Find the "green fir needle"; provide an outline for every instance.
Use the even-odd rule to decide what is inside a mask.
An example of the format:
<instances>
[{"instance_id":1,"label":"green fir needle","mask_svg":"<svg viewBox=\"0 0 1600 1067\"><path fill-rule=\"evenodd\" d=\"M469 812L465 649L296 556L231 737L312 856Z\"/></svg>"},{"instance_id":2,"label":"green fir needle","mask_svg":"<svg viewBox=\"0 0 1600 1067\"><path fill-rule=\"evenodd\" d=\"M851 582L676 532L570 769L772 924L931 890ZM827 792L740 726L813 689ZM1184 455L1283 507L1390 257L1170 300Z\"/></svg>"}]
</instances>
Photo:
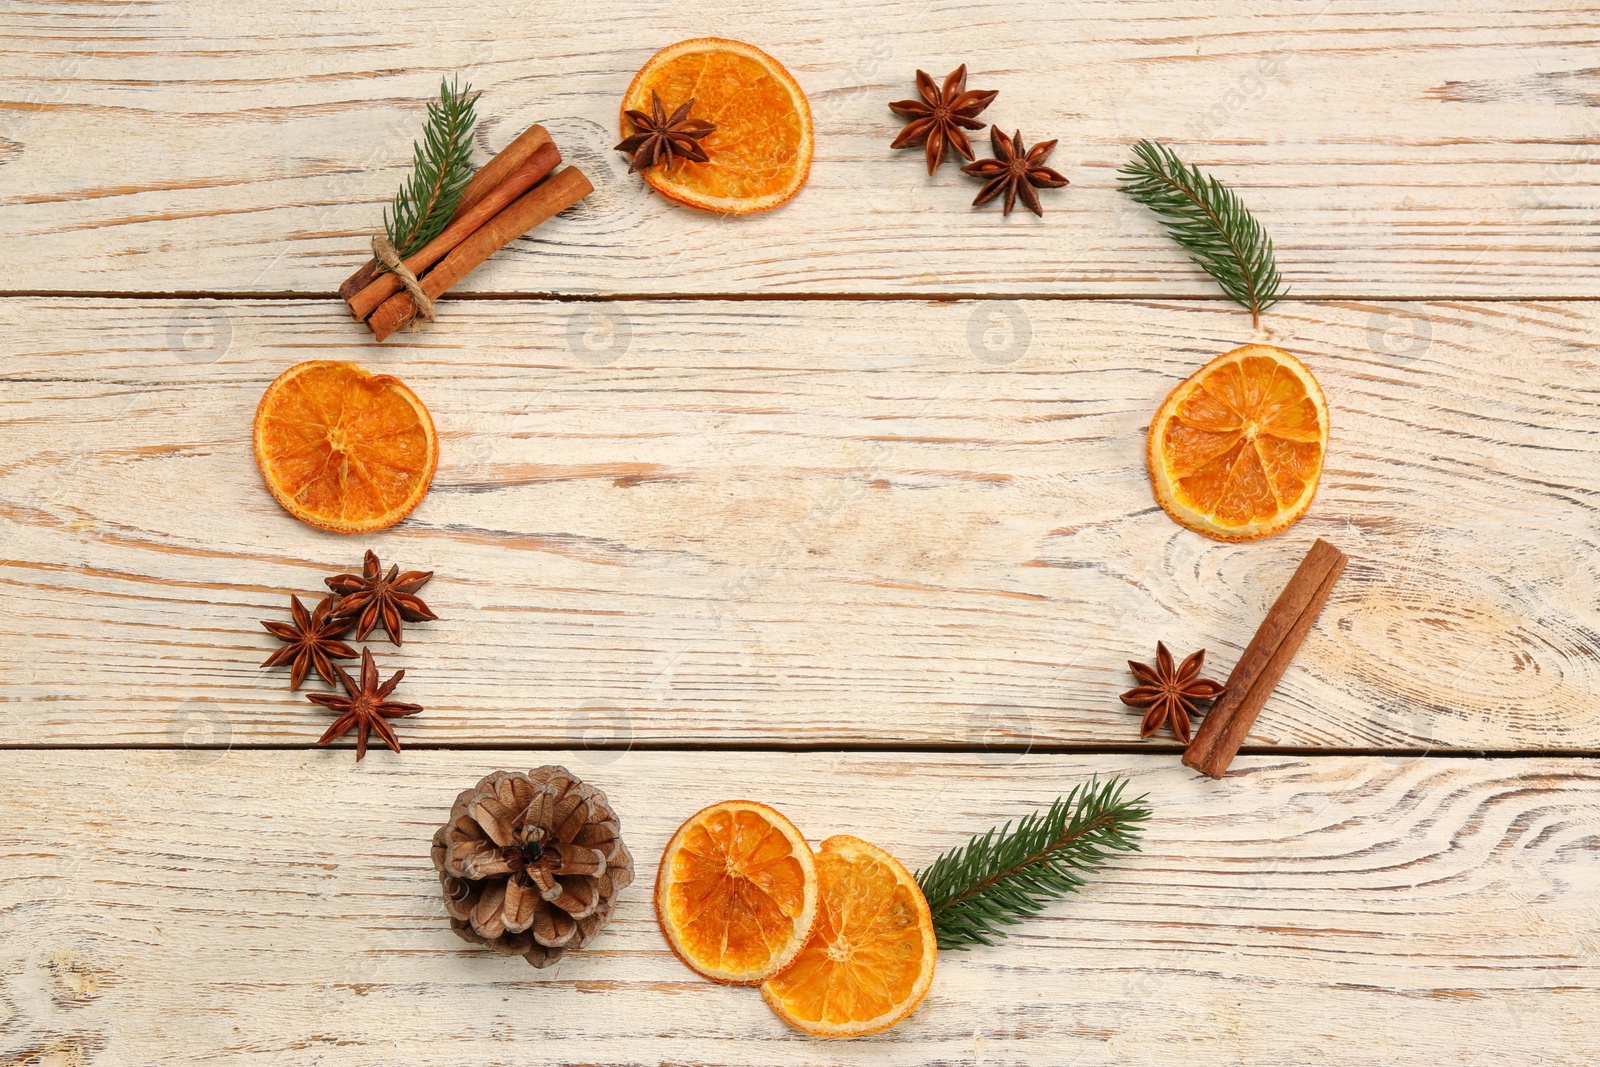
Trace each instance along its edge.
<instances>
[{"instance_id":1,"label":"green fir needle","mask_svg":"<svg viewBox=\"0 0 1600 1067\"><path fill-rule=\"evenodd\" d=\"M444 230L455 213L463 190L474 174L470 161L477 94L469 85L458 87L453 78L448 82L441 80L439 99L428 104L424 136L413 145L413 168L406 184L397 191L391 208L385 211L384 226L387 237L402 258L412 255Z\"/></svg>"},{"instance_id":2,"label":"green fir needle","mask_svg":"<svg viewBox=\"0 0 1600 1067\"><path fill-rule=\"evenodd\" d=\"M1135 146L1133 160L1118 172L1122 191L1157 214L1171 237L1189 254L1191 260L1216 279L1227 295L1251 313L1257 325L1261 313L1288 294L1275 262L1273 244L1265 230L1234 193L1215 178L1183 162L1169 147L1144 139Z\"/></svg>"},{"instance_id":3,"label":"green fir needle","mask_svg":"<svg viewBox=\"0 0 1600 1067\"><path fill-rule=\"evenodd\" d=\"M1051 901L1075 892L1117 852L1137 851L1141 824L1152 815L1142 796L1131 801L1122 799L1127 780L1114 778L1101 785L1096 778L1057 799L1047 811L1030 813L1017 823L990 830L943 854L916 876L931 909L939 949L965 950L977 944L989 945L1008 935L1004 928L1039 913Z\"/></svg>"}]
</instances>

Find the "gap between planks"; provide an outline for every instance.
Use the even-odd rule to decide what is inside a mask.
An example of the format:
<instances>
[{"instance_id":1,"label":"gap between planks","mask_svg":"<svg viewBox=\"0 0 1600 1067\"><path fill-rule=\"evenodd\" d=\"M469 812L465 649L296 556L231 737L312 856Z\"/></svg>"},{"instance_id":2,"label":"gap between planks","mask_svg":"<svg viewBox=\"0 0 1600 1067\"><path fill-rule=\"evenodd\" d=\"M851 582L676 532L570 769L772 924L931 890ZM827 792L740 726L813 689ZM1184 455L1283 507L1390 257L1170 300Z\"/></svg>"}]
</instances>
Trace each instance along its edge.
<instances>
[{"instance_id":1,"label":"gap between planks","mask_svg":"<svg viewBox=\"0 0 1600 1067\"><path fill-rule=\"evenodd\" d=\"M530 301L565 303L654 302L878 302L899 301L949 303L984 301L1013 302L1161 303L1207 305L1232 302L1224 295L1127 294L974 292L959 293L899 292L890 293L818 292L637 293L581 294L531 291L449 293L442 299L446 302L497 302ZM283 290L258 292L221 290L118 291L51 289L0 290L0 299L42 299L211 300L244 302L297 301L339 298L332 292ZM1291 294L1284 299L1303 304L1364 303L1395 304L1448 303L1600 303L1600 294L1568 295L1502 295L1465 297L1447 294L1394 297L1365 294L1325 294L1301 297Z\"/></svg>"},{"instance_id":2,"label":"gap between planks","mask_svg":"<svg viewBox=\"0 0 1600 1067\"><path fill-rule=\"evenodd\" d=\"M980 748L952 745L872 743L711 742L646 742L627 744L594 744L581 748L584 753L679 752L702 752L762 754L835 753L902 755L1059 756L1143 756L1169 758L1181 755L1183 750L1175 746L1103 745L997 745ZM1392 758L1450 760L1494 760L1538 757L1562 760L1589 760L1600 758L1600 749L1533 749L1434 750L1419 748L1382 748L1279 746L1242 746L1238 756L1317 758ZM0 752L45 753L55 751L132 751L136 752L191 751L317 751L321 746L300 743L270 742L245 744L95 743L0 744ZM420 742L404 745L404 751L439 753L495 751L512 752L574 751L571 743L516 743L488 741L439 744ZM331 751L347 749L354 745L330 746Z\"/></svg>"}]
</instances>

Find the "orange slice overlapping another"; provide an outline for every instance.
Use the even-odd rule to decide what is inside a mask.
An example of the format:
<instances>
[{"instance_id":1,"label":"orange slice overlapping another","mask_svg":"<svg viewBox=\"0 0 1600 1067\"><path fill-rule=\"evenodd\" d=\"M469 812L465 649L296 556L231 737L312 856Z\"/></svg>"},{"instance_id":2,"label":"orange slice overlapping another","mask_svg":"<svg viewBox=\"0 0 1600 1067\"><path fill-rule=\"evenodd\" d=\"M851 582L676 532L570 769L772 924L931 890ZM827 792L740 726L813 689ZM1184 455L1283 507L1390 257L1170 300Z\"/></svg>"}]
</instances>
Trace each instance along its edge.
<instances>
[{"instance_id":1,"label":"orange slice overlapping another","mask_svg":"<svg viewBox=\"0 0 1600 1067\"><path fill-rule=\"evenodd\" d=\"M930 910L915 878L898 860L870 843L843 834L825 840L815 858L821 898L813 934L791 967L762 985L763 996L777 1014L808 1035L828 1037L856 1037L885 1030L908 1016L930 989L935 967L937 943Z\"/></svg>"},{"instance_id":2,"label":"orange slice overlapping another","mask_svg":"<svg viewBox=\"0 0 1600 1067\"><path fill-rule=\"evenodd\" d=\"M780 63L756 47L728 39L698 38L667 46L650 59L633 79L623 98L621 124L624 138L638 132L626 114L629 109L650 114L654 90L668 113L693 99L691 118L710 120L717 128L698 142L709 156L709 162L680 161L643 170L644 179L666 197L694 208L726 214L744 214L768 210L789 201L807 181L813 153L813 133L809 104L799 85Z\"/></svg>"},{"instance_id":3,"label":"orange slice overlapping another","mask_svg":"<svg viewBox=\"0 0 1600 1067\"><path fill-rule=\"evenodd\" d=\"M1280 532L1305 514L1316 492L1328 443L1328 410L1322 390L1308 368L1288 352L1267 345L1247 345L1212 360L1171 392L1151 423L1146 455L1155 498L1175 521L1196 532L1222 541L1249 541Z\"/></svg>"},{"instance_id":4,"label":"orange slice overlapping another","mask_svg":"<svg viewBox=\"0 0 1600 1067\"><path fill-rule=\"evenodd\" d=\"M254 450L258 467L272 495L291 515L319 528L344 533L371 532L394 524L409 515L427 492L438 463L438 443L431 417L419 398L395 377L370 373L353 363L327 360L304 362L287 370L269 385L258 405L254 422Z\"/></svg>"},{"instance_id":5,"label":"orange slice overlapping another","mask_svg":"<svg viewBox=\"0 0 1600 1067\"><path fill-rule=\"evenodd\" d=\"M811 849L797 829L784 816L766 805L747 801L729 801L710 806L690 818L678 830L663 853L657 880L655 900L658 921L671 949L691 968L716 982L756 984L787 968L805 945L817 913L817 876Z\"/></svg>"}]
</instances>

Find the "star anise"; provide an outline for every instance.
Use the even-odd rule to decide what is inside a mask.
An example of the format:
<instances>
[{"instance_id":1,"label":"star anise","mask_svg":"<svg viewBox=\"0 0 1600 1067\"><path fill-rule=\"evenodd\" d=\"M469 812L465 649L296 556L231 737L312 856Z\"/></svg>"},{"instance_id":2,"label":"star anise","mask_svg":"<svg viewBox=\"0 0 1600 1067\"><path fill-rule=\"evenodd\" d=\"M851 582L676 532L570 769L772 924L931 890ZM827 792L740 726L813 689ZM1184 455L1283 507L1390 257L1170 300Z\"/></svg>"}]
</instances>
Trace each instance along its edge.
<instances>
[{"instance_id":1,"label":"star anise","mask_svg":"<svg viewBox=\"0 0 1600 1067\"><path fill-rule=\"evenodd\" d=\"M358 653L340 639L354 624L353 620L331 613L337 597L325 596L309 615L297 596L291 596L292 623L265 620L260 623L268 632L287 643L276 651L261 666L270 667L291 664L291 691L298 690L312 666L329 685L336 684L332 659L354 659Z\"/></svg>"},{"instance_id":2,"label":"star anise","mask_svg":"<svg viewBox=\"0 0 1600 1067\"><path fill-rule=\"evenodd\" d=\"M1027 207L1037 215L1043 216L1036 188L1058 188L1069 184L1068 179L1042 164L1058 142L1054 140L1038 143L1025 151L1019 131L1009 138L996 127L992 127L991 137L995 158L980 160L961 168L964 173L990 179L973 202L973 206L983 205L1003 191L1005 195L1003 215L1009 215L1019 195Z\"/></svg>"},{"instance_id":3,"label":"star anise","mask_svg":"<svg viewBox=\"0 0 1600 1067\"><path fill-rule=\"evenodd\" d=\"M942 89L935 86L933 79L920 69L916 73L917 86L922 99L910 99L893 102L888 105L897 115L910 120L890 146L895 149L924 144L929 175L933 174L945 159L950 147L967 160L974 160L974 153L963 129L980 130L987 124L974 118L997 97L997 91L969 91L965 89L967 67L963 64L945 78Z\"/></svg>"},{"instance_id":4,"label":"star anise","mask_svg":"<svg viewBox=\"0 0 1600 1067\"><path fill-rule=\"evenodd\" d=\"M632 154L629 172L642 171L663 162L670 170L675 156L698 162L708 162L709 156L700 141L717 128L705 119L687 119L696 100L691 99L680 106L668 116L656 91L652 90L652 110L650 114L629 108L625 113L637 132L621 141L615 148Z\"/></svg>"},{"instance_id":5,"label":"star anise","mask_svg":"<svg viewBox=\"0 0 1600 1067\"><path fill-rule=\"evenodd\" d=\"M379 684L377 671L370 650L363 647L359 686L342 667L334 665L340 682L347 695L342 696L336 693L308 693L307 699L341 714L319 740L318 745L325 745L353 729L357 731L357 762L364 758L370 731L397 753L402 749L388 719L412 715L424 710L420 705L387 701L388 697L404 676L405 670L398 671L386 682Z\"/></svg>"},{"instance_id":6,"label":"star anise","mask_svg":"<svg viewBox=\"0 0 1600 1067\"><path fill-rule=\"evenodd\" d=\"M1143 684L1122 694L1121 701L1131 707L1148 709L1143 719L1140 737L1149 737L1165 723L1169 724L1177 737L1187 745L1192 738L1189 715L1197 712L1194 701L1215 699L1226 691L1226 687L1214 681L1198 678L1206 655L1203 649L1189 656L1175 670L1173 658L1163 643L1158 642L1155 667L1129 661L1130 670Z\"/></svg>"},{"instance_id":7,"label":"star anise","mask_svg":"<svg viewBox=\"0 0 1600 1067\"><path fill-rule=\"evenodd\" d=\"M380 620L391 642L397 646L402 643L402 620L412 622L434 620L438 618L415 593L432 578L433 572L407 572L401 575L396 564L384 575L377 556L369 549L365 554L363 575L343 574L326 579L325 584L341 597L332 610L335 615L348 618L359 616L356 639L364 642Z\"/></svg>"}]
</instances>

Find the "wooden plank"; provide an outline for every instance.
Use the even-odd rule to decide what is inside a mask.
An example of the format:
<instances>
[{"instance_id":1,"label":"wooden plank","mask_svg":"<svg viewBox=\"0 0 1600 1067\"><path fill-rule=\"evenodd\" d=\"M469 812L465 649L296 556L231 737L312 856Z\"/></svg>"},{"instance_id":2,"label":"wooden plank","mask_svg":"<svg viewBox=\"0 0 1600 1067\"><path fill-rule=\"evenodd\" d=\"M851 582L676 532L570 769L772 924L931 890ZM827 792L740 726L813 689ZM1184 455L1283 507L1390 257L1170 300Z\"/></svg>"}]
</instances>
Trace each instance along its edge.
<instances>
[{"instance_id":1,"label":"wooden plank","mask_svg":"<svg viewBox=\"0 0 1600 1067\"><path fill-rule=\"evenodd\" d=\"M1246 338L1247 317L1192 303L455 302L440 325L399 345L372 347L333 302L133 302L104 299L18 299L0 303L0 560L1 740L8 745L173 743L210 730L217 744L309 744L328 720L258 664L276 645L257 625L375 546L385 561L438 571L427 597L445 621L418 627L401 652L375 645L381 664L408 671L401 693L429 709L400 730L412 744L925 744L997 749L1134 742L1139 717L1118 703L1129 658L1205 646L1223 678L1314 536L1327 536L1353 558L1327 609L1256 727L1252 745L1408 749L1599 749L1600 631L1595 305L1580 303L1289 304L1270 318L1275 338L1310 361L1332 401L1335 440L1319 500L1287 535L1250 545L1219 545L1177 528L1151 502L1143 460L1146 421L1168 389L1203 361ZM288 364L310 357L352 358L402 375L433 408L444 454L433 492L410 521L371 539L322 534L287 517L262 488L250 455L249 421L263 386Z\"/></svg>"},{"instance_id":2,"label":"wooden plank","mask_svg":"<svg viewBox=\"0 0 1600 1067\"><path fill-rule=\"evenodd\" d=\"M473 275L473 290L527 293L843 293L1213 295L1214 289L1115 187L1114 172L1140 137L1164 138L1241 190L1276 238L1286 274L1299 296L1503 296L1510 276L1519 296L1592 296L1600 263L1600 184L1592 180L1599 123L1594 20L1568 0L1541 0L1501 10L1480 4L1115 2L937 5L901 0L823 10L731 0L708 23L703 4L618 0L602 18L564 17L503 0L358 4L245 0L214 9L171 1L98 4L19 0L0 11L0 241L27 254L8 257L6 289L123 292L329 292L366 254L366 239L405 172L424 103L444 73L461 71L483 90L482 157L534 121L543 121L600 188L589 200ZM615 151L618 100L633 71L663 44L712 32L757 42L788 64L811 97L819 144L810 185L791 205L769 215L728 221L677 208L646 192ZM886 102L912 95L916 67L941 75L962 61L1001 97L985 116L1032 139L1061 138L1051 161L1073 181L1040 219L969 208L976 185L948 167L929 180L916 154L887 148L899 127Z\"/></svg>"},{"instance_id":3,"label":"wooden plank","mask_svg":"<svg viewBox=\"0 0 1600 1067\"><path fill-rule=\"evenodd\" d=\"M1600 770L1594 761L1244 757L1240 777L1218 784L1198 778L1167 757L1027 757L1002 767L970 755L632 753L595 763L592 752L555 755L611 795L641 873L597 942L545 972L459 942L446 925L427 845L455 794L494 768L527 768L529 753L378 753L356 768L348 753L235 752L39 752L14 754L0 839L0 969L6 992L0 1063L168 1063L175 1048L190 1062L384 1064L581 1063L1149 1065L1313 1063L1335 1048L1340 1064L1589 1063L1600 1031L1593 828L1600 813ZM705 803L742 794L775 802L814 840L843 831L877 842L916 868L970 834L1043 803L1091 774L1128 773L1156 810L1143 847L995 947L942 955L929 998L904 1024L886 1034L846 1043L807 1040L771 1015L755 991L701 980L671 956L656 928L649 897L660 849L680 820Z\"/></svg>"}]
</instances>

